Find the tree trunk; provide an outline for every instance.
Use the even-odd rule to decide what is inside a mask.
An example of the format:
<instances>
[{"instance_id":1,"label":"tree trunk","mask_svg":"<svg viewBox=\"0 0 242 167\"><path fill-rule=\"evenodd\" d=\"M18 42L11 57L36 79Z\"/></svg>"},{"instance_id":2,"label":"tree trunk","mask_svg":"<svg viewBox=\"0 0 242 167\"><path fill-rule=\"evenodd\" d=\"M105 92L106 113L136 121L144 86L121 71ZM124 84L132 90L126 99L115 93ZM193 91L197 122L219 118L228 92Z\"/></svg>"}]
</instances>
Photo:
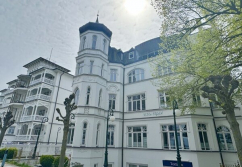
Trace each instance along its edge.
<instances>
[{"instance_id":1,"label":"tree trunk","mask_svg":"<svg viewBox=\"0 0 242 167\"><path fill-rule=\"evenodd\" d=\"M59 161L59 167L64 167L65 160L65 156L67 141L67 137L69 128L69 124L64 124L63 135L63 137L61 149L61 153Z\"/></svg>"},{"instance_id":2,"label":"tree trunk","mask_svg":"<svg viewBox=\"0 0 242 167\"><path fill-rule=\"evenodd\" d=\"M0 147L2 144L2 142L5 135L5 133L7 129L6 128L2 128L1 130L0 139Z\"/></svg>"},{"instance_id":3,"label":"tree trunk","mask_svg":"<svg viewBox=\"0 0 242 167\"><path fill-rule=\"evenodd\" d=\"M236 119L234 109L229 110L231 111L226 111L227 117L227 119L230 125L230 127L232 131L234 138L235 143L237 150L238 157L240 162L240 165L242 165L242 138L239 126L239 124Z\"/></svg>"}]
</instances>

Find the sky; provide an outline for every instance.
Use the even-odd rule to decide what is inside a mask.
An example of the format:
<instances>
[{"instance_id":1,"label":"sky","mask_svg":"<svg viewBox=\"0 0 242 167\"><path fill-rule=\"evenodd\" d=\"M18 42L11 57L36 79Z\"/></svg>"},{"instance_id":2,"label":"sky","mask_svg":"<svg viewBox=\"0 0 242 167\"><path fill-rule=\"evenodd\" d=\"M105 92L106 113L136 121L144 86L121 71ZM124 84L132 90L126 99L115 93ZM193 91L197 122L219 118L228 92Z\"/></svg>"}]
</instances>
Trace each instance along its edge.
<instances>
[{"instance_id":1,"label":"sky","mask_svg":"<svg viewBox=\"0 0 242 167\"><path fill-rule=\"evenodd\" d=\"M134 14L127 9L127 0L40 0L1 0L0 3L0 90L8 87L6 83L17 78L18 75L27 73L27 69L22 66L37 58L41 57L49 59L52 47L53 49L50 60L72 71L71 74L74 74L75 66L75 58L77 55L79 44L79 39L78 28L89 22L95 22L99 10L99 22L107 26L112 32L111 46L126 51L135 46L145 41L159 36L160 32L161 20L158 16L155 10L150 4L151 0L145 0L143 9L139 14ZM133 7L128 5L132 10ZM139 7L138 3L135 7Z\"/></svg>"}]
</instances>

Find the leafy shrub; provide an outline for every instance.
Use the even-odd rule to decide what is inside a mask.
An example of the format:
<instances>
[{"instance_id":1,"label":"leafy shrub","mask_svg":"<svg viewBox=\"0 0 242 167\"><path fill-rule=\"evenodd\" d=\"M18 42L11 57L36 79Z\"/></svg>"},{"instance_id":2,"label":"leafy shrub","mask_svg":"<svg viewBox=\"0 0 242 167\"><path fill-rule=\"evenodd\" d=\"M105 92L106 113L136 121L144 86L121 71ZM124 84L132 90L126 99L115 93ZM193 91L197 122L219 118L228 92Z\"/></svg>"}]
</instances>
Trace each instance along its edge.
<instances>
[{"instance_id":1,"label":"leafy shrub","mask_svg":"<svg viewBox=\"0 0 242 167\"><path fill-rule=\"evenodd\" d=\"M59 156L55 158L54 163L54 167L58 167L59 163L60 156L59 158ZM64 167L67 167L69 162L69 160L66 156L65 158L65 162Z\"/></svg>"},{"instance_id":2,"label":"leafy shrub","mask_svg":"<svg viewBox=\"0 0 242 167\"><path fill-rule=\"evenodd\" d=\"M16 157L17 156L17 152L18 152L17 148L11 147L13 148L4 148L0 149L0 159L3 159L5 151L8 149L8 152L7 159L12 159Z\"/></svg>"},{"instance_id":3,"label":"leafy shrub","mask_svg":"<svg viewBox=\"0 0 242 167\"><path fill-rule=\"evenodd\" d=\"M40 158L40 164L44 167L52 167L52 165L54 161L54 156L50 155L42 155Z\"/></svg>"},{"instance_id":4,"label":"leafy shrub","mask_svg":"<svg viewBox=\"0 0 242 167\"><path fill-rule=\"evenodd\" d=\"M12 148L8 148L8 152L7 159L11 159L16 158L18 150L17 148L11 147Z\"/></svg>"},{"instance_id":5,"label":"leafy shrub","mask_svg":"<svg viewBox=\"0 0 242 167\"><path fill-rule=\"evenodd\" d=\"M3 159L5 151L6 151L6 148L2 148L1 150L0 148L0 159Z\"/></svg>"}]
</instances>

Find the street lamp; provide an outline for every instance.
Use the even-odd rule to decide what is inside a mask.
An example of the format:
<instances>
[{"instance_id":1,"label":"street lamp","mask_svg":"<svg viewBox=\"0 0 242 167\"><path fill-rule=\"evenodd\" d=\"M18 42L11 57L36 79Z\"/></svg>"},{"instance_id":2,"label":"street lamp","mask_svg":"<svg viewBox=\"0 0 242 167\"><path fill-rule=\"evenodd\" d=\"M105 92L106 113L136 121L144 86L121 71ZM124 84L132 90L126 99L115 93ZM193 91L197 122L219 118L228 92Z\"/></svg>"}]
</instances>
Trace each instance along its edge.
<instances>
[{"instance_id":1,"label":"street lamp","mask_svg":"<svg viewBox=\"0 0 242 167\"><path fill-rule=\"evenodd\" d=\"M56 143L55 143L57 146L58 135L59 131L60 133L61 127L59 127L57 132Z\"/></svg>"},{"instance_id":2,"label":"street lamp","mask_svg":"<svg viewBox=\"0 0 242 167\"><path fill-rule=\"evenodd\" d=\"M106 137L106 143L105 152L104 167L108 167L108 149L107 151L108 143L108 124L109 120L113 122L115 119L114 115L113 114L113 110L111 109L108 110L107 118L107 122Z\"/></svg>"},{"instance_id":3,"label":"street lamp","mask_svg":"<svg viewBox=\"0 0 242 167\"><path fill-rule=\"evenodd\" d=\"M174 121L175 135L176 142L177 156L177 161L178 167L181 167L181 158L179 149L178 138L177 132L176 119L176 114L179 115L181 114L177 112L177 114L175 110L178 109L178 105L176 100L174 100L173 103L173 113Z\"/></svg>"},{"instance_id":4,"label":"street lamp","mask_svg":"<svg viewBox=\"0 0 242 167\"><path fill-rule=\"evenodd\" d=\"M36 143L32 157L32 159L35 159L36 155L37 145L38 145L39 137L41 132L42 126L43 123L48 122L48 117L44 117L41 122L40 130L39 130L37 139Z\"/></svg>"}]
</instances>

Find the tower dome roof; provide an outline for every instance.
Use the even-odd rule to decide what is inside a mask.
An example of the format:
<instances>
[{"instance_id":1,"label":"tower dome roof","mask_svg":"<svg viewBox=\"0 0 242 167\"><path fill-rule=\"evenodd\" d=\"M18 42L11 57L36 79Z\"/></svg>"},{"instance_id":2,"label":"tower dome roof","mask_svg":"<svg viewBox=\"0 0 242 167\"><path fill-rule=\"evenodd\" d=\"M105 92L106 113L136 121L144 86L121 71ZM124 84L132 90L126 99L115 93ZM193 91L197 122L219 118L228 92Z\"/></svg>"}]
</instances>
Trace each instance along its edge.
<instances>
[{"instance_id":1,"label":"tower dome roof","mask_svg":"<svg viewBox=\"0 0 242 167\"><path fill-rule=\"evenodd\" d=\"M112 34L112 32L103 24L96 22L97 23L91 22L88 23L79 28L79 30L80 34L85 32L89 30L98 31L102 32L110 38L111 38Z\"/></svg>"}]
</instances>

